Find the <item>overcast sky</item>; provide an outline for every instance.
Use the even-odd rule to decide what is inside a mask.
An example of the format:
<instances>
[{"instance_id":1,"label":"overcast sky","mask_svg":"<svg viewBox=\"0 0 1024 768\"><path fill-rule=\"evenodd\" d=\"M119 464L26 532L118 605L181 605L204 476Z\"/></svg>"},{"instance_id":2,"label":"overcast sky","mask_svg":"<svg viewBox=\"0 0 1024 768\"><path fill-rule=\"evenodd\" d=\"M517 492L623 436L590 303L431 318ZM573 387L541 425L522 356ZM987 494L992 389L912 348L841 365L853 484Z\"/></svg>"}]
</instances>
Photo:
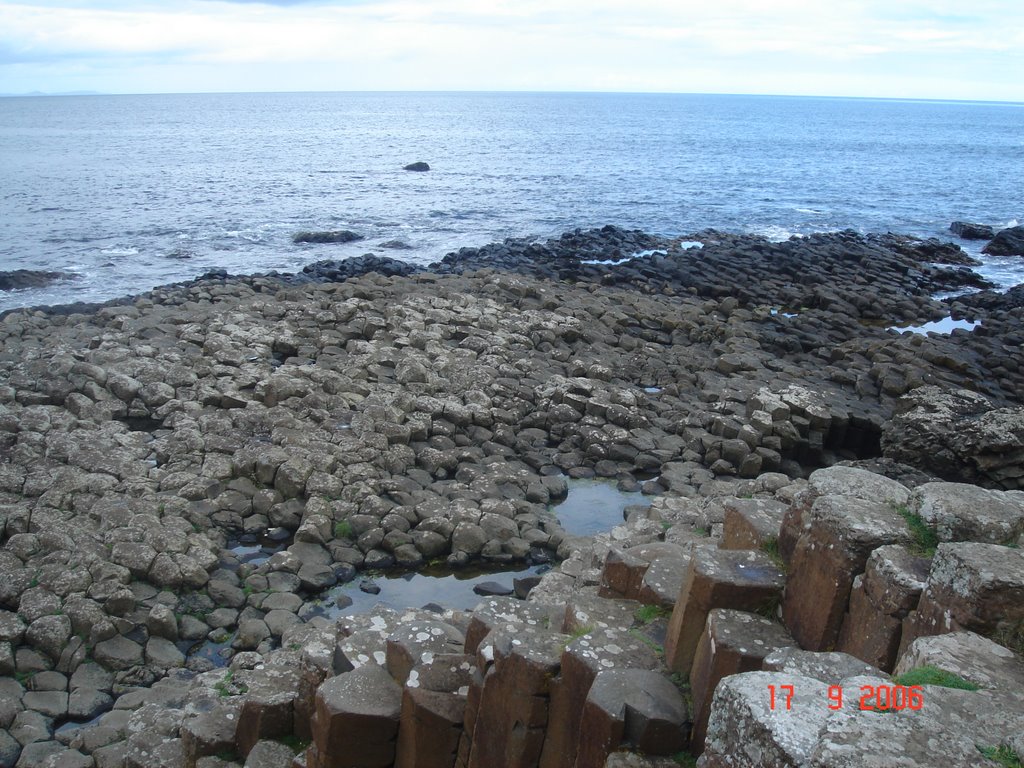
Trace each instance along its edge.
<instances>
[{"instance_id":1,"label":"overcast sky","mask_svg":"<svg viewBox=\"0 0 1024 768\"><path fill-rule=\"evenodd\" d=\"M53 0L38 2L0 2L0 93L95 91L117 93L244 91L434 90L645 91L859 96L1024 101L1024 0L640 0L343 0L213 1L209 0L123 1Z\"/></svg>"}]
</instances>

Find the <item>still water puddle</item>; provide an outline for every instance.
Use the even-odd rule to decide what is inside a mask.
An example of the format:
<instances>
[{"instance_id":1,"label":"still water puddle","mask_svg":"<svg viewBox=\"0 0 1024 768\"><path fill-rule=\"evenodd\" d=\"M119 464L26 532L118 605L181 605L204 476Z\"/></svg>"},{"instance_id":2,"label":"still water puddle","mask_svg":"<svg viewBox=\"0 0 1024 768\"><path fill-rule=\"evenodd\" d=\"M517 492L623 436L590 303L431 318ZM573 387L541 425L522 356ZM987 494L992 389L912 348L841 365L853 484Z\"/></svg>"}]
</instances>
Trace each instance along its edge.
<instances>
[{"instance_id":1,"label":"still water puddle","mask_svg":"<svg viewBox=\"0 0 1024 768\"><path fill-rule=\"evenodd\" d=\"M949 334L954 330L961 329L971 331L981 325L981 321L954 320L950 315L939 320L915 326L898 327L893 326L888 329L899 333L910 332L923 335L928 333Z\"/></svg>"},{"instance_id":2,"label":"still water puddle","mask_svg":"<svg viewBox=\"0 0 1024 768\"><path fill-rule=\"evenodd\" d=\"M473 608L485 598L473 590L478 585L493 582L512 590L514 578L522 578L542 573L551 566L522 564L500 571L477 568L469 568L453 571L447 567L427 568L417 572L395 572L363 573L353 581L333 588L323 595L321 615L331 619L341 616L365 613L378 604L396 609L419 608L432 604L451 609L466 610ZM368 579L381 589L377 595L362 591L359 584Z\"/></svg>"},{"instance_id":3,"label":"still water puddle","mask_svg":"<svg viewBox=\"0 0 1024 768\"><path fill-rule=\"evenodd\" d=\"M607 531L623 523L625 518L624 511L629 506L650 506L651 500L639 492L624 492L619 490L614 483L602 480L570 480L568 494L564 501L551 507L559 522L566 532L576 536L588 536Z\"/></svg>"}]
</instances>

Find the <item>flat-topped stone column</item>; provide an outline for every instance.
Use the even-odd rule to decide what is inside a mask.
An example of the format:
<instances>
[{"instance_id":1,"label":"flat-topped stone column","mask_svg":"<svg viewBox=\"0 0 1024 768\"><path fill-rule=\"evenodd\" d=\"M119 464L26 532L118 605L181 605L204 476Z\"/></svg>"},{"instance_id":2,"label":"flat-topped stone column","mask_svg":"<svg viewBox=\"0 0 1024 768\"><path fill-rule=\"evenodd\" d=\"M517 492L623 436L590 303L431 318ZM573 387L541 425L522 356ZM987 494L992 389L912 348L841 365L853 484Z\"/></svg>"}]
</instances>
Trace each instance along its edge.
<instances>
[{"instance_id":1,"label":"flat-topped stone column","mask_svg":"<svg viewBox=\"0 0 1024 768\"><path fill-rule=\"evenodd\" d=\"M918 637L967 630L988 636L1019 633L1024 625L1024 550L985 543L963 542L940 544L932 561L925 588L916 611L910 614L904 624L900 654Z\"/></svg>"},{"instance_id":2,"label":"flat-topped stone column","mask_svg":"<svg viewBox=\"0 0 1024 768\"><path fill-rule=\"evenodd\" d=\"M690 672L698 643L704 630L708 614L713 608L730 608L755 612L771 608L779 602L786 577L765 553L756 551L701 549L692 559L670 620L665 647L665 660L670 669L685 675Z\"/></svg>"},{"instance_id":3,"label":"flat-topped stone column","mask_svg":"<svg viewBox=\"0 0 1024 768\"><path fill-rule=\"evenodd\" d=\"M869 557L864 574L854 580L848 611L845 615L836 650L850 654L882 670L891 671L896 661L902 633L903 620L917 605L927 577L929 562L898 545L889 545L876 549Z\"/></svg>"},{"instance_id":4,"label":"flat-topped stone column","mask_svg":"<svg viewBox=\"0 0 1024 768\"><path fill-rule=\"evenodd\" d=\"M796 543L790 563L789 573L794 575L787 583L783 606L783 621L802 648L810 650L829 650L835 647L855 577L863 571L870 553L882 545L909 542L910 534L906 522L891 505L844 496L820 496L814 502L805 521L806 527Z\"/></svg>"},{"instance_id":5,"label":"flat-topped stone column","mask_svg":"<svg viewBox=\"0 0 1024 768\"><path fill-rule=\"evenodd\" d=\"M764 658L777 649L794 646L793 640L780 624L758 615L730 609L714 609L709 613L704 632L700 639L689 678L692 698L692 728L690 744L690 752L699 756L703 751L712 699L716 687L723 678L737 673L761 670Z\"/></svg>"}]
</instances>

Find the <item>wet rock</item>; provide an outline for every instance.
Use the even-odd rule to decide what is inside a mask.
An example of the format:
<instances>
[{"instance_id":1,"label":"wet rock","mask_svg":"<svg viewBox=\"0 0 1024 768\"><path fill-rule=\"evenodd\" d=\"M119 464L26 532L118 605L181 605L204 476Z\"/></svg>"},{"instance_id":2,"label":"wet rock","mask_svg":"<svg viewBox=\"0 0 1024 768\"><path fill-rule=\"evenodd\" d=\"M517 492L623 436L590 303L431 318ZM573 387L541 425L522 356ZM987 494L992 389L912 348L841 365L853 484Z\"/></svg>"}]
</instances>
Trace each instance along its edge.
<instances>
[{"instance_id":1,"label":"wet rock","mask_svg":"<svg viewBox=\"0 0 1024 768\"><path fill-rule=\"evenodd\" d=\"M420 161L405 165L402 170L418 172L422 172L429 171L430 167L428 163Z\"/></svg>"},{"instance_id":2,"label":"wet rock","mask_svg":"<svg viewBox=\"0 0 1024 768\"><path fill-rule=\"evenodd\" d=\"M983 248L983 252L990 255L1003 256L1024 255L1024 226L1016 226L999 231L987 245Z\"/></svg>"},{"instance_id":3,"label":"wet rock","mask_svg":"<svg viewBox=\"0 0 1024 768\"><path fill-rule=\"evenodd\" d=\"M0 290L5 291L43 287L59 280L71 278L73 275L56 271L18 269L18 270L0 272Z\"/></svg>"},{"instance_id":4,"label":"wet rock","mask_svg":"<svg viewBox=\"0 0 1024 768\"><path fill-rule=\"evenodd\" d=\"M473 589L474 593L483 596L505 596L512 595L514 591L513 588L507 585L492 581L488 581L474 585Z\"/></svg>"},{"instance_id":5,"label":"wet rock","mask_svg":"<svg viewBox=\"0 0 1024 768\"><path fill-rule=\"evenodd\" d=\"M952 233L963 239L972 240L991 240L995 235L995 230L990 225L979 224L960 221L953 221L949 228Z\"/></svg>"},{"instance_id":6,"label":"wet rock","mask_svg":"<svg viewBox=\"0 0 1024 768\"><path fill-rule=\"evenodd\" d=\"M298 243L314 243L318 244L331 243L347 243L363 239L363 236L347 230L334 230L332 231L305 231L295 233L292 238L293 242Z\"/></svg>"}]
</instances>

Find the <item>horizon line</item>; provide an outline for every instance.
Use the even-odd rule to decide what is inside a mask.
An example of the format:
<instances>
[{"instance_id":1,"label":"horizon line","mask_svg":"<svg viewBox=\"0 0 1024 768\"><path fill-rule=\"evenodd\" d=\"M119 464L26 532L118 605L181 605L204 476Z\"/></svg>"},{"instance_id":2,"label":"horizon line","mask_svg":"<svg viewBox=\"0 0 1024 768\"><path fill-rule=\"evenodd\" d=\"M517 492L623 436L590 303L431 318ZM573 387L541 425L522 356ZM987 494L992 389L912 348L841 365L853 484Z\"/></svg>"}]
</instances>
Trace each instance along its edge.
<instances>
[{"instance_id":1,"label":"horizon line","mask_svg":"<svg viewBox=\"0 0 1024 768\"><path fill-rule=\"evenodd\" d=\"M493 90L473 89L365 89L361 90L305 90L189 91L109 92L84 90L70 91L54 91L2 92L0 98L37 98L143 96L225 96L248 95L357 94L399 95L404 94L441 95L463 94L468 95L589 95L626 96L698 96L811 99L853 100L907 102L1024 106L1024 101L1013 101L993 99L963 99L908 96L877 96L800 93L753 93L702 91L634 91L497 89Z\"/></svg>"}]
</instances>

